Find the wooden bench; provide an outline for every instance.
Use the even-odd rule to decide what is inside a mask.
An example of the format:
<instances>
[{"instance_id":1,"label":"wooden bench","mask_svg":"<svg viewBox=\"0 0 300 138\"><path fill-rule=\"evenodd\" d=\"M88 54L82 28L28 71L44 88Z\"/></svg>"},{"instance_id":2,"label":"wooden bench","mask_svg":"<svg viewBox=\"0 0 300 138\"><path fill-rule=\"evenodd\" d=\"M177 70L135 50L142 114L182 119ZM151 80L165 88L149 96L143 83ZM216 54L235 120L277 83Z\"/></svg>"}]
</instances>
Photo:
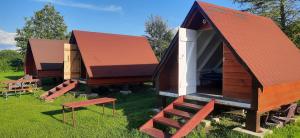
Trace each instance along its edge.
<instances>
[{"instance_id":1,"label":"wooden bench","mask_svg":"<svg viewBox=\"0 0 300 138\"><path fill-rule=\"evenodd\" d=\"M103 107L103 115L104 113L104 108L105 104L110 103L113 105L113 116L115 113L115 103L116 99L112 98L111 98L103 97L105 98L101 98L89 100L77 102L66 103L62 105L63 116L63 120L64 124L66 122L65 119L66 119L65 116L65 108L71 108L72 114L73 125L75 128L75 114L74 110L75 108L84 107L92 105L101 105L102 103Z\"/></svg>"},{"instance_id":2,"label":"wooden bench","mask_svg":"<svg viewBox=\"0 0 300 138\"><path fill-rule=\"evenodd\" d=\"M12 95L12 94L16 95L17 94L21 95L23 93L27 91L29 92L31 91L33 92L37 87L37 85L39 81L39 79L21 79L17 80L10 80L1 82L1 83L6 85L6 87L3 87L1 91L2 94L5 98L7 100L8 95Z\"/></svg>"}]
</instances>

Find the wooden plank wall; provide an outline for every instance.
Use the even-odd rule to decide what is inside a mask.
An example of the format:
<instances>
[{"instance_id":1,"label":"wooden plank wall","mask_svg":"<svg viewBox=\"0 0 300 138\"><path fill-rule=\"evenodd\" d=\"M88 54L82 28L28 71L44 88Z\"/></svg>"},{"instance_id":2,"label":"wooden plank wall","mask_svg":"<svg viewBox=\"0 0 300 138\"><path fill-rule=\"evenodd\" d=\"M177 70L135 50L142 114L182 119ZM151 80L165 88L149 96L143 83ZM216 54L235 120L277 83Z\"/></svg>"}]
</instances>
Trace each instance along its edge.
<instances>
[{"instance_id":1,"label":"wooden plank wall","mask_svg":"<svg viewBox=\"0 0 300 138\"><path fill-rule=\"evenodd\" d=\"M81 69L81 58L77 45L71 44L64 44L64 79L79 79L81 75L80 73Z\"/></svg>"},{"instance_id":2,"label":"wooden plank wall","mask_svg":"<svg viewBox=\"0 0 300 138\"><path fill-rule=\"evenodd\" d=\"M177 45L174 49L174 50L170 56L169 60L167 61L166 62L160 73L159 78L159 90L161 91L178 92L178 57L178 44L175 45Z\"/></svg>"},{"instance_id":3,"label":"wooden plank wall","mask_svg":"<svg viewBox=\"0 0 300 138\"><path fill-rule=\"evenodd\" d=\"M59 70L44 71L40 70L38 72L38 77L41 78L53 77L58 78L62 78L63 76L63 72Z\"/></svg>"},{"instance_id":4,"label":"wooden plank wall","mask_svg":"<svg viewBox=\"0 0 300 138\"><path fill-rule=\"evenodd\" d=\"M300 98L300 81L296 82L292 82L292 83L281 84L277 85L266 88L262 89L264 90L259 89L258 92L259 92L258 97L259 97L258 102L258 112L262 113L265 112L275 109L283 105L289 104L298 101Z\"/></svg>"},{"instance_id":5,"label":"wooden plank wall","mask_svg":"<svg viewBox=\"0 0 300 138\"><path fill-rule=\"evenodd\" d=\"M224 44L223 45L223 57L224 55L223 64L223 91L222 95L225 97L244 100L249 101L251 100L252 92L252 77L238 61L237 59L228 47Z\"/></svg>"}]
</instances>

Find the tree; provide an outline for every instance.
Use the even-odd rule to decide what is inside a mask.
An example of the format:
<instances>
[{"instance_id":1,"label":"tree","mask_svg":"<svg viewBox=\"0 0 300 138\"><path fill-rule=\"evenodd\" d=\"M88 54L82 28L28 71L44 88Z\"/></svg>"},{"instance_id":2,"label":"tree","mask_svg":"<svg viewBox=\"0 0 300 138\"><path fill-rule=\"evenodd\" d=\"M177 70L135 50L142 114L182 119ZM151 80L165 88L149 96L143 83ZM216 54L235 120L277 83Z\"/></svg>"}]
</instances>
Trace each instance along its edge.
<instances>
[{"instance_id":1,"label":"tree","mask_svg":"<svg viewBox=\"0 0 300 138\"><path fill-rule=\"evenodd\" d=\"M19 52L23 55L25 54L28 41L30 38L51 39L65 39L67 35L67 27L64 22L63 16L59 15L61 14L55 10L54 6L50 4L46 4L43 9L39 10L40 11L35 12L33 17L25 18L25 24L23 28L21 29L17 29L17 35L15 39L17 43L16 47L19 47Z\"/></svg>"},{"instance_id":2,"label":"tree","mask_svg":"<svg viewBox=\"0 0 300 138\"><path fill-rule=\"evenodd\" d=\"M22 67L23 64L23 60L21 58L17 58L10 61L10 66L15 68L16 71L19 71Z\"/></svg>"},{"instance_id":3,"label":"tree","mask_svg":"<svg viewBox=\"0 0 300 138\"><path fill-rule=\"evenodd\" d=\"M300 48L300 19L299 0L232 0L236 3L238 3L242 5L240 6L246 7L245 11L249 11L255 14L261 15L264 16L269 17L272 19L279 25L283 32L285 32L292 41Z\"/></svg>"},{"instance_id":4,"label":"tree","mask_svg":"<svg viewBox=\"0 0 300 138\"><path fill-rule=\"evenodd\" d=\"M169 28L166 21L164 20L159 16L155 16L151 15L146 22L145 25L146 31L145 29L146 35L146 36L148 39L156 55L159 60L162 58L162 55L168 46L172 39L173 35L171 28L170 30Z\"/></svg>"},{"instance_id":5,"label":"tree","mask_svg":"<svg viewBox=\"0 0 300 138\"><path fill-rule=\"evenodd\" d=\"M12 50L3 50L1 51L0 52L0 71L8 71L14 69L18 70L22 68L23 63L22 59L22 55L17 52L18 51Z\"/></svg>"}]
</instances>

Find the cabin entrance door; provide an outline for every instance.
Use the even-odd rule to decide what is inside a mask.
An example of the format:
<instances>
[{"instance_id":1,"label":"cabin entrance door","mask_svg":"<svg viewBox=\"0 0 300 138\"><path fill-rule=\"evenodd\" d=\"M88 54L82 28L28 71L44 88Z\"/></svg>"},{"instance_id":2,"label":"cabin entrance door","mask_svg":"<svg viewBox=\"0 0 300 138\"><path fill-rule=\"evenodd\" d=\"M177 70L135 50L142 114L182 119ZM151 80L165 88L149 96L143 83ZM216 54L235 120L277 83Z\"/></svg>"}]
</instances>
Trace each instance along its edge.
<instances>
[{"instance_id":1,"label":"cabin entrance door","mask_svg":"<svg viewBox=\"0 0 300 138\"><path fill-rule=\"evenodd\" d=\"M197 62L196 56L197 36L197 31L195 30L188 29L184 28L180 28L179 30L178 55L178 88L179 86L178 91L179 96L184 95L186 95L196 93L196 66Z\"/></svg>"}]
</instances>

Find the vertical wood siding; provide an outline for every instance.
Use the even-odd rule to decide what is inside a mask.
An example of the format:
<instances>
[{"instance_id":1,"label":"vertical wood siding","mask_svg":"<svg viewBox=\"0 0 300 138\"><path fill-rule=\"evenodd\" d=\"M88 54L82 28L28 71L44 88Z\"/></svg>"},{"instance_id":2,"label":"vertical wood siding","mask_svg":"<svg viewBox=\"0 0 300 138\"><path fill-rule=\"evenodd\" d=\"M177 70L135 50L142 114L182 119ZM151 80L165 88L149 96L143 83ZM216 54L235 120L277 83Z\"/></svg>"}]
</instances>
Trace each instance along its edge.
<instances>
[{"instance_id":1,"label":"vertical wood siding","mask_svg":"<svg viewBox=\"0 0 300 138\"><path fill-rule=\"evenodd\" d=\"M238 61L237 59L226 45L224 43L223 48L223 53L224 57L223 62L223 96L225 97L239 99L250 101L252 97L252 78L251 76Z\"/></svg>"}]
</instances>

